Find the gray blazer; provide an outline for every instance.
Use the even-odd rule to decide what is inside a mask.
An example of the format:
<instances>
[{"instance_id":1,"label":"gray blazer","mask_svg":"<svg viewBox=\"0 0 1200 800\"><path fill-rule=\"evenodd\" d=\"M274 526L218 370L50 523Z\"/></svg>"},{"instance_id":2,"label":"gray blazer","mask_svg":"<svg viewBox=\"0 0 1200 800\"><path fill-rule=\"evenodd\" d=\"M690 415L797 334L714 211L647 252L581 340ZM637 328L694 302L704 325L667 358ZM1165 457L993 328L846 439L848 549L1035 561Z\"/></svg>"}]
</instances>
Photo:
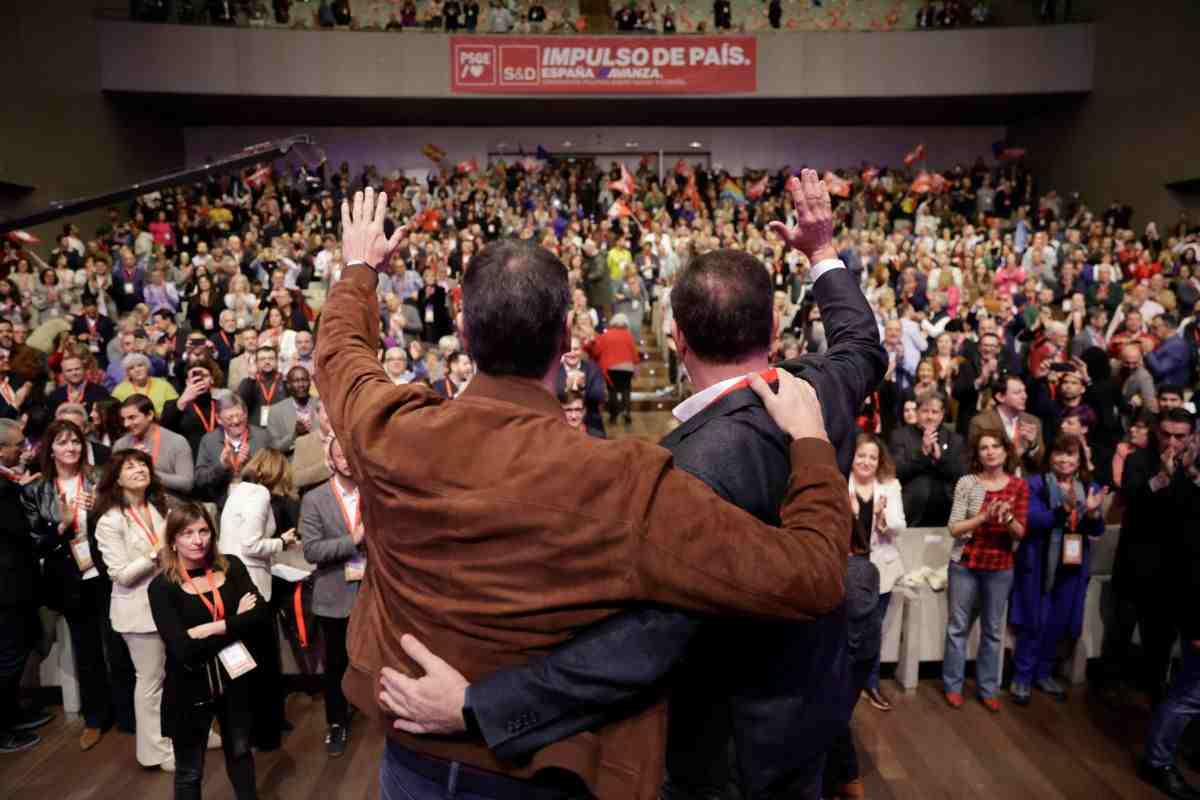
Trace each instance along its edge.
<instances>
[{"instance_id":1,"label":"gray blazer","mask_svg":"<svg viewBox=\"0 0 1200 800\"><path fill-rule=\"evenodd\" d=\"M296 436L295 432L297 417L294 401L290 398L270 406L267 429L272 447L286 454L291 453L295 446ZM316 416L320 403L318 398L310 398L309 405L312 411L312 427L318 427Z\"/></svg>"},{"instance_id":2,"label":"gray blazer","mask_svg":"<svg viewBox=\"0 0 1200 800\"><path fill-rule=\"evenodd\" d=\"M219 426L203 436L198 447L194 480L196 495L201 499L214 501L219 507L223 507L233 475L221 461L221 455L224 448L224 430ZM269 435L265 429L250 426L249 452L242 461L243 466L256 452L270 447Z\"/></svg>"},{"instance_id":3,"label":"gray blazer","mask_svg":"<svg viewBox=\"0 0 1200 800\"><path fill-rule=\"evenodd\" d=\"M313 612L319 616L345 619L350 616L358 591L358 583L345 581L344 563L358 553L358 548L351 538L330 480L306 493L302 499L299 528L305 559L318 567L314 573Z\"/></svg>"}]
</instances>

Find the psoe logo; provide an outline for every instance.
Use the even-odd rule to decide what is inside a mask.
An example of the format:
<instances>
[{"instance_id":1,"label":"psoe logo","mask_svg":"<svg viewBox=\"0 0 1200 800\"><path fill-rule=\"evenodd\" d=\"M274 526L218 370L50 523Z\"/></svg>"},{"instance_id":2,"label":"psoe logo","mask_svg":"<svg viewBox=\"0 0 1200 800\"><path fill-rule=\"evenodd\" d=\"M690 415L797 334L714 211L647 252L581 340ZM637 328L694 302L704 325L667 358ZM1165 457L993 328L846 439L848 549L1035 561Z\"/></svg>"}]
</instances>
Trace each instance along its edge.
<instances>
[{"instance_id":1,"label":"psoe logo","mask_svg":"<svg viewBox=\"0 0 1200 800\"><path fill-rule=\"evenodd\" d=\"M494 46L457 46L455 53L455 65L456 79L459 84L474 85L494 85L496 81L496 55Z\"/></svg>"}]
</instances>

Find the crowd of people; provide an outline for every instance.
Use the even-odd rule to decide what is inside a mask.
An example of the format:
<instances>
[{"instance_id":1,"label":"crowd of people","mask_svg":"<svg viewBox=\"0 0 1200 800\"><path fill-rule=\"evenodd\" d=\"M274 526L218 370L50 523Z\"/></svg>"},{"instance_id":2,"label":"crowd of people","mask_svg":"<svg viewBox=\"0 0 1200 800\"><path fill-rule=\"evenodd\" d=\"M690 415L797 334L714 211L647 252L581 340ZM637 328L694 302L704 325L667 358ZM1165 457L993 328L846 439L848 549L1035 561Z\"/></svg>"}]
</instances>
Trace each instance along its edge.
<instances>
[{"instance_id":1,"label":"crowd of people","mask_svg":"<svg viewBox=\"0 0 1200 800\"><path fill-rule=\"evenodd\" d=\"M579 158L435 166L424 182L345 164L221 177L139 197L85 238L73 223L48 248L11 238L0 253L0 483L6 529L0 561L0 751L31 748L48 715L17 704L19 680L39 636L36 613L42 605L65 616L80 680L85 751L112 726L137 733L136 761L174 771L181 796L197 796L206 747L222 746L238 797L254 796L252 750L278 747L285 728L276 621L295 591L270 569L291 548L315 568L311 603L324 648L328 753L345 752L352 718L340 682L347 665L347 627L363 571L365 529L352 471L313 385L326 292L350 266L342 251L342 201L366 185L387 191L389 219L404 230L374 289L380 320L379 362L392 385L424 382L445 398L459 397L475 379L475 363L461 337L463 282L480 250L505 238L540 245L567 268L571 341L555 375L567 424L599 439L632 417L631 384L650 338L668 355L673 381L702 342L678 342L671 295L691 264L713 252L740 252L764 268L773 296L772 364L829 352L839 329L820 304L809 257L770 223L795 223L786 171L735 176L702 165L641 163L636 171ZM1192 392L1197 382L1200 231L1188 218L1132 229L1132 210L1115 203L1100 211L1039 186L1021 162L979 161L938 172L865 166L832 174L836 254L869 305L887 361L883 379L858 411L847 495L863 536L855 557L872 562L879 575L856 687L878 709L893 707L879 683L878 633L894 587L906 572L897 539L906 527L948 527L955 543L947 573L950 608L943 679L948 705L963 705L967 633L982 622L975 691L988 710L999 711L1005 624L1017 632L1010 697L1017 705L1066 693L1055 677L1058 646L1080 634L1092 538L1104 535L1106 520L1122 526L1113 577L1117 601L1097 682L1108 689L1131 677L1157 708L1142 770L1149 780L1187 797L1173 759L1186 721L1195 711L1200 644L1195 604L1179 601L1197 585L1197 545L1186 524L1200 497ZM855 797L856 767L844 757L836 791ZM1167 689L1175 640L1182 640L1183 666ZM1134 627L1140 631L1141 658L1129 659Z\"/></svg>"}]
</instances>

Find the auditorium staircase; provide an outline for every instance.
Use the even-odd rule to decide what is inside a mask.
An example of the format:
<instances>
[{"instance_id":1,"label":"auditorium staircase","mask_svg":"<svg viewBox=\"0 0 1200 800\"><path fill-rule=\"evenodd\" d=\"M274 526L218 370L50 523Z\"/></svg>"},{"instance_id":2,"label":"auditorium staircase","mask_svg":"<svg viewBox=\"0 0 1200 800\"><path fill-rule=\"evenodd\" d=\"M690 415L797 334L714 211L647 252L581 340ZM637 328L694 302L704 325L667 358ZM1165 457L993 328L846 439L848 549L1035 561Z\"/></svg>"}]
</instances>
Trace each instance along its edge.
<instances>
[{"instance_id":1,"label":"auditorium staircase","mask_svg":"<svg viewBox=\"0 0 1200 800\"><path fill-rule=\"evenodd\" d=\"M676 425L670 411L682 399L678 387L670 381L666 353L660 350L653 332L653 327L648 320L642 331L642 350L644 358L639 366L632 385L631 403L633 414L633 424L628 425L621 421L609 426L610 436L637 438L656 443Z\"/></svg>"},{"instance_id":2,"label":"auditorium staircase","mask_svg":"<svg viewBox=\"0 0 1200 800\"><path fill-rule=\"evenodd\" d=\"M610 33L615 31L613 16L614 11L610 4L609 0L580 0L579 4L580 14L587 22L587 32L592 33Z\"/></svg>"}]
</instances>

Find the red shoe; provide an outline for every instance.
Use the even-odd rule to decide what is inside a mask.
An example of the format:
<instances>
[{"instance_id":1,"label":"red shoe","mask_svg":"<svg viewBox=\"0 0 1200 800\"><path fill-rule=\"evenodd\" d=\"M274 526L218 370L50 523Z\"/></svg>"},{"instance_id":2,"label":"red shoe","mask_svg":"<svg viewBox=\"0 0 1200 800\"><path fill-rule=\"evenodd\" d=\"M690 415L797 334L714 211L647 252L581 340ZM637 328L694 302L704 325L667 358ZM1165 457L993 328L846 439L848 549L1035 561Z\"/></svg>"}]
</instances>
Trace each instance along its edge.
<instances>
[{"instance_id":1,"label":"red shoe","mask_svg":"<svg viewBox=\"0 0 1200 800\"><path fill-rule=\"evenodd\" d=\"M980 698L980 701L986 709L993 713L999 713L1001 709L1000 701L994 697L989 697L987 698Z\"/></svg>"},{"instance_id":2,"label":"red shoe","mask_svg":"<svg viewBox=\"0 0 1200 800\"><path fill-rule=\"evenodd\" d=\"M945 698L948 704L953 708L961 708L964 703L964 699L960 692L945 692Z\"/></svg>"}]
</instances>

